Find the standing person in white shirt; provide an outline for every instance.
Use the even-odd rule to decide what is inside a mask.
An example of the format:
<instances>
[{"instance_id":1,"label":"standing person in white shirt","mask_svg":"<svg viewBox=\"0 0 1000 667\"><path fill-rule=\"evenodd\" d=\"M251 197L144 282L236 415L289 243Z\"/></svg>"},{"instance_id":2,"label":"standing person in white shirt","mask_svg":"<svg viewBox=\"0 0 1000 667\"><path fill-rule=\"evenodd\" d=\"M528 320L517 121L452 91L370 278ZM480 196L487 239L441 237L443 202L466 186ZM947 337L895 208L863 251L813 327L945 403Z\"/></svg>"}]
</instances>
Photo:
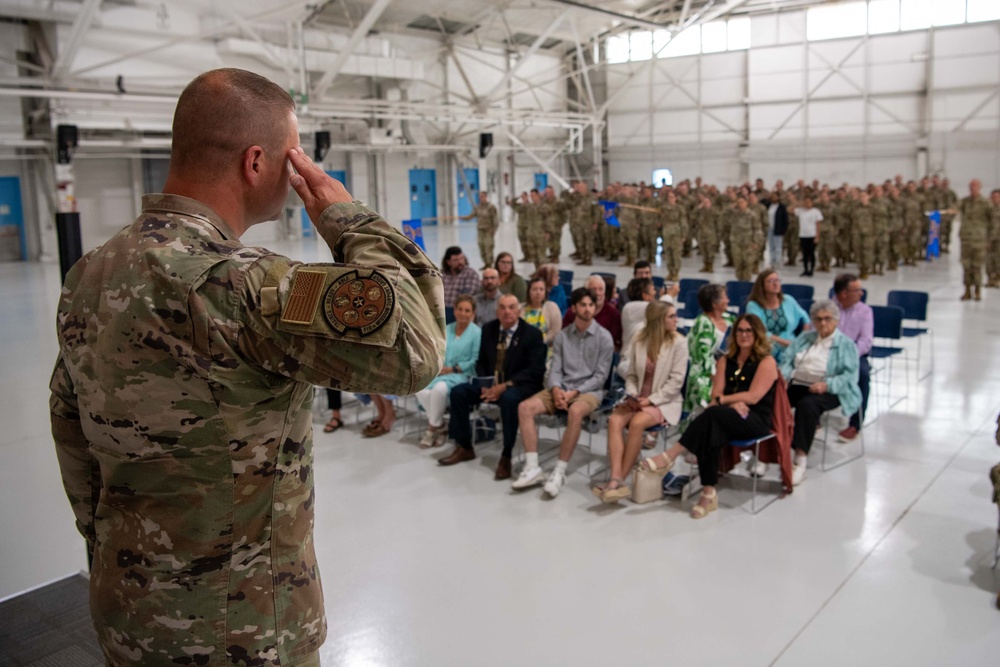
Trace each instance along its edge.
<instances>
[{"instance_id":1,"label":"standing person in white shirt","mask_svg":"<svg viewBox=\"0 0 1000 667\"><path fill-rule=\"evenodd\" d=\"M799 236L800 248L803 254L804 271L800 276L812 276L814 271L816 262L815 255L816 244L820 234L820 223L823 219L822 213L814 207L811 197L806 196L803 200L803 207L794 209L799 219Z\"/></svg>"}]
</instances>

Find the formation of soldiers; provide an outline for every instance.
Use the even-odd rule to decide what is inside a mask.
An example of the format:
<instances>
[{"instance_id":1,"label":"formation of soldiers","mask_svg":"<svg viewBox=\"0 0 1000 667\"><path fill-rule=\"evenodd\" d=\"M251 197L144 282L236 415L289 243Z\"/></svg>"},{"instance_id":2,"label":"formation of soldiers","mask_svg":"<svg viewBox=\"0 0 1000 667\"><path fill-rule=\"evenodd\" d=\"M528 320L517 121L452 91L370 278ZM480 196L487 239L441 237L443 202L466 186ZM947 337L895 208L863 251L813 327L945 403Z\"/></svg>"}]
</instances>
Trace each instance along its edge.
<instances>
[{"instance_id":1,"label":"formation of soldiers","mask_svg":"<svg viewBox=\"0 0 1000 667\"><path fill-rule=\"evenodd\" d=\"M762 180L722 189L698 179L658 188L649 185L613 183L600 193L579 182L558 197L551 187L508 201L517 215L518 237L527 263L559 262L562 227L568 222L576 250L569 256L582 265L591 265L595 255L631 267L639 258L653 262L661 243L668 281L678 279L682 260L696 250L702 257L702 272L714 272L717 255L724 254L726 267L733 267L738 280L749 280L764 264L770 224L768 209L772 203L781 203L788 213L788 228L781 241L783 264L795 267L800 252L797 210L807 198L824 215L817 247L817 271L828 272L855 262L863 279L924 260L933 228L928 214L941 211L939 235L941 253L950 253L953 221L962 213L961 239L967 287L963 299L980 298L981 276L985 269L988 287L1000 287L1000 193L994 192L987 200L977 191L960 201L947 179L935 176L907 182L899 175L882 183L858 187L847 184L834 188L814 180L811 184L801 180L787 190L780 180L769 190ZM601 200L617 203L618 227L606 223Z\"/></svg>"}]
</instances>

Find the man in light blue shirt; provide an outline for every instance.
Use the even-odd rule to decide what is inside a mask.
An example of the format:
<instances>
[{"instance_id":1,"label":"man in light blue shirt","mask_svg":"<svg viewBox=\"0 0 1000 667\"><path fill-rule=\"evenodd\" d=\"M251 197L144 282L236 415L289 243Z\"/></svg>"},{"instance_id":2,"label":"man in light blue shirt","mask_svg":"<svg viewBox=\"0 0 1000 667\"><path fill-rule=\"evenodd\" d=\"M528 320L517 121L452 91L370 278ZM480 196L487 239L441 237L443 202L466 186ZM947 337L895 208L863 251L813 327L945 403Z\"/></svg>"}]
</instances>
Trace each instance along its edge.
<instances>
[{"instance_id":1,"label":"man in light blue shirt","mask_svg":"<svg viewBox=\"0 0 1000 667\"><path fill-rule=\"evenodd\" d=\"M611 334L595 321L596 301L593 293L588 288L577 288L571 295L570 303L575 316L573 323L560 331L554 342L551 366L544 390L518 405L518 419L526 454L525 466L517 480L511 486L517 490L526 489L545 482L544 491L553 497L557 496L566 480L566 469L581 433L583 420L600 406L614 353L614 342ZM547 481L538 461L538 435L535 417L542 414L554 414L558 411L566 411L567 422L560 446L559 461Z\"/></svg>"}]
</instances>

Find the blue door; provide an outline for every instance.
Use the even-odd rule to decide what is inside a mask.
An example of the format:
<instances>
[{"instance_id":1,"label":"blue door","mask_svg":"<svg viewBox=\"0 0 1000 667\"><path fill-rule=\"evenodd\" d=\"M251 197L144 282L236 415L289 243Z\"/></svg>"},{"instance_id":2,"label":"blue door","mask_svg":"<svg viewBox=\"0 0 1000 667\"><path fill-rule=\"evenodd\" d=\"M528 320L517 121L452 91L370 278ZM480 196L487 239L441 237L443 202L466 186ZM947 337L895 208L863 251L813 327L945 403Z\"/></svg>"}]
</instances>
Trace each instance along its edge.
<instances>
[{"instance_id":1,"label":"blue door","mask_svg":"<svg viewBox=\"0 0 1000 667\"><path fill-rule=\"evenodd\" d=\"M301 215L302 237L307 238L312 238L316 236L316 230L308 216L304 207L302 208ZM326 173L333 178L341 182L349 190L346 178L346 171L342 170L327 170Z\"/></svg>"},{"instance_id":2,"label":"blue door","mask_svg":"<svg viewBox=\"0 0 1000 667\"><path fill-rule=\"evenodd\" d=\"M458 214L462 216L470 214L472 210L478 202L479 182L479 173L478 169L465 169L458 172L456 176L457 188ZM468 185L468 193L465 188L466 184ZM463 171L465 180L463 182Z\"/></svg>"},{"instance_id":3,"label":"blue door","mask_svg":"<svg viewBox=\"0 0 1000 667\"><path fill-rule=\"evenodd\" d=\"M410 203L411 212L409 216L413 219L423 219L437 216L436 187L436 172L432 169L409 169ZM429 221L424 224L436 224L436 221Z\"/></svg>"},{"instance_id":4,"label":"blue door","mask_svg":"<svg viewBox=\"0 0 1000 667\"><path fill-rule=\"evenodd\" d=\"M548 174L543 172L544 173L536 173L534 176L534 186L541 194L548 185Z\"/></svg>"},{"instance_id":5,"label":"blue door","mask_svg":"<svg viewBox=\"0 0 1000 667\"><path fill-rule=\"evenodd\" d=\"M27 253L20 185L20 179L16 177L0 177L0 260L27 260Z\"/></svg>"}]
</instances>

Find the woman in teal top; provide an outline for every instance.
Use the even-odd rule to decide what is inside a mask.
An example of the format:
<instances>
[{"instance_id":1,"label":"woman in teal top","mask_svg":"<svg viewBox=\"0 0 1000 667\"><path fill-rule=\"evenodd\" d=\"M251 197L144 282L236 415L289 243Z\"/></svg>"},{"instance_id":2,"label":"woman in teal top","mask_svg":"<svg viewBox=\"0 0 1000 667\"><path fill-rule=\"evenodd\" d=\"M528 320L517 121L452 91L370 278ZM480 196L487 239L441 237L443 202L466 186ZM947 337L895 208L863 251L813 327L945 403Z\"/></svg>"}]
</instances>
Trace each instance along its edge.
<instances>
[{"instance_id":1,"label":"woman in teal top","mask_svg":"<svg viewBox=\"0 0 1000 667\"><path fill-rule=\"evenodd\" d=\"M433 447L443 445L447 438L447 429L444 423L444 414L452 387L468 382L474 374L479 355L481 340L481 328L473 322L475 315L475 301L470 295L464 294L456 298L454 309L455 322L446 325L446 350L444 364L438 376L424 389L416 393L417 402L424 408L428 418L428 427L420 441L420 448Z\"/></svg>"},{"instance_id":2,"label":"woman in teal top","mask_svg":"<svg viewBox=\"0 0 1000 667\"><path fill-rule=\"evenodd\" d=\"M782 294L780 277L775 269L769 269L760 273L755 282L748 299L746 311L759 317L767 329L772 346L772 353L777 362L781 362L784 351L795 337L795 332L801 325L808 328L810 324L810 318L806 312L792 296Z\"/></svg>"}]
</instances>

